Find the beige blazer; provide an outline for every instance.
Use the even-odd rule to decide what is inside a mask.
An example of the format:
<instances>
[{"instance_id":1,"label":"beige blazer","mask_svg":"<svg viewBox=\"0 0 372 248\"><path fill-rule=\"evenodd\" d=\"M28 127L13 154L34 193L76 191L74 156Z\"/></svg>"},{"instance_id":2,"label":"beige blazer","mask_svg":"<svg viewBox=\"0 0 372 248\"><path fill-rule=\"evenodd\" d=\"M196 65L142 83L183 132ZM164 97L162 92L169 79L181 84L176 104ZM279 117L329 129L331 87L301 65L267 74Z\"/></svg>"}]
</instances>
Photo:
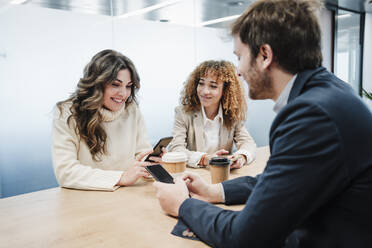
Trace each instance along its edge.
<instances>
[{"instance_id":1,"label":"beige blazer","mask_svg":"<svg viewBox=\"0 0 372 248\"><path fill-rule=\"evenodd\" d=\"M178 151L185 152L188 156L188 165L192 167L197 167L201 157L205 153L203 148L204 144L203 123L203 115L201 111L196 111L192 113L186 113L181 105L175 108L175 119L172 133L173 139L169 145L168 151ZM233 146L235 144L237 151L233 154L244 154L247 158L247 164L253 161L255 157L256 145L253 139L244 126L244 123L237 123L229 130L222 124L220 129L219 142L219 149L224 149L228 151L232 154Z\"/></svg>"}]
</instances>

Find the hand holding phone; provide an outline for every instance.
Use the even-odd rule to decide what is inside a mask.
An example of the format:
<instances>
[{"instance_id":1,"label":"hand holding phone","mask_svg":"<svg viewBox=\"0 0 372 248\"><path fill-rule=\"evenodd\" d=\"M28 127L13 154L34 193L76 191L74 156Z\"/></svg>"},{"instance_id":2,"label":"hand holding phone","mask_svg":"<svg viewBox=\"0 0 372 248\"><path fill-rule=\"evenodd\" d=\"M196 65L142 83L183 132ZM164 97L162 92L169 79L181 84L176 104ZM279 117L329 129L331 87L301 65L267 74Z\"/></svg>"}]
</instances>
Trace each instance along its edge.
<instances>
[{"instance_id":1,"label":"hand holding phone","mask_svg":"<svg viewBox=\"0 0 372 248\"><path fill-rule=\"evenodd\" d=\"M168 146L168 145L171 141L174 138L172 137L163 137L165 138L161 138L154 147L153 150L153 152L146 157L145 161L150 161L150 159L149 159L151 156L158 157L160 156L162 152L162 148L164 147L164 148Z\"/></svg>"},{"instance_id":2,"label":"hand holding phone","mask_svg":"<svg viewBox=\"0 0 372 248\"><path fill-rule=\"evenodd\" d=\"M145 167L147 171L151 174L156 181L159 181L165 183L173 183L174 185L174 180L172 176L159 164L157 164L155 165L147 166Z\"/></svg>"}]
</instances>

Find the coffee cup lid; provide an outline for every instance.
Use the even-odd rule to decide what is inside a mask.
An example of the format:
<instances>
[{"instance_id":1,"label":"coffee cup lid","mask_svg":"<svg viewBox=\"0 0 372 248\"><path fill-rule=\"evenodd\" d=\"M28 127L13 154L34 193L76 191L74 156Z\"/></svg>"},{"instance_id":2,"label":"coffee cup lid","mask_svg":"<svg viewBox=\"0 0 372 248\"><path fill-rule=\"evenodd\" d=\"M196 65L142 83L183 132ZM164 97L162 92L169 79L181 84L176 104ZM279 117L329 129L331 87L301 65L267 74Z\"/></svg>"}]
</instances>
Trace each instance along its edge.
<instances>
[{"instance_id":1,"label":"coffee cup lid","mask_svg":"<svg viewBox=\"0 0 372 248\"><path fill-rule=\"evenodd\" d=\"M230 160L228 158L224 157L214 157L210 159L209 163L210 165L219 166L226 166L230 164Z\"/></svg>"},{"instance_id":2,"label":"coffee cup lid","mask_svg":"<svg viewBox=\"0 0 372 248\"><path fill-rule=\"evenodd\" d=\"M173 163L176 162L182 162L187 161L187 155L185 153L181 152L166 152L162 157L162 161L165 162Z\"/></svg>"}]
</instances>

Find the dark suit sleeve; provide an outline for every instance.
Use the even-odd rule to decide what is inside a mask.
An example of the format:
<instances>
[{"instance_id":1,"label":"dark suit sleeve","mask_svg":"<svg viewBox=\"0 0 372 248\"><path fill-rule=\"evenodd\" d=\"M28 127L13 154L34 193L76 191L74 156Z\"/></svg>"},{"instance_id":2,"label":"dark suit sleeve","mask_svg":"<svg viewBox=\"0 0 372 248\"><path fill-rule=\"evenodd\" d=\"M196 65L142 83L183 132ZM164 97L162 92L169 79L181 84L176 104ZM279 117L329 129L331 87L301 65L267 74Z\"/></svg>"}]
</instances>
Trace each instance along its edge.
<instances>
[{"instance_id":1,"label":"dark suit sleeve","mask_svg":"<svg viewBox=\"0 0 372 248\"><path fill-rule=\"evenodd\" d=\"M222 183L224 191L226 192L230 192L229 194L225 194L225 204L227 205L240 204L244 204L247 200L257 182L259 175L255 176L257 177L251 177L249 176L236 178L231 180L226 181Z\"/></svg>"},{"instance_id":2,"label":"dark suit sleeve","mask_svg":"<svg viewBox=\"0 0 372 248\"><path fill-rule=\"evenodd\" d=\"M343 152L337 128L326 113L318 107L306 102L298 102L282 111L278 121L274 123L270 137L271 149L271 155L265 170L261 175L252 191L244 195L235 187L225 187L226 198L232 201L248 197L243 211L234 211L224 210L210 204L193 199L187 199L181 206L179 213L180 217L200 239L214 247L282 247L287 236L307 218L334 198L345 186L348 180L345 169L342 163L342 156Z\"/></svg>"}]
</instances>

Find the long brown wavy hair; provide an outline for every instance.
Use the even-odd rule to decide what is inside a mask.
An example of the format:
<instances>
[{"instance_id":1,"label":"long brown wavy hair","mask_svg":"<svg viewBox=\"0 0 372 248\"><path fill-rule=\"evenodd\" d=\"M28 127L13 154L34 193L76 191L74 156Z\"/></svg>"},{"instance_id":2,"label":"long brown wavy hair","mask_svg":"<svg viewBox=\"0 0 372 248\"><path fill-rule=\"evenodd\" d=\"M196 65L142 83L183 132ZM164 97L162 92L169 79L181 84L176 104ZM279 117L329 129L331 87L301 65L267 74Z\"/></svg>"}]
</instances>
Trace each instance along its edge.
<instances>
[{"instance_id":1,"label":"long brown wavy hair","mask_svg":"<svg viewBox=\"0 0 372 248\"><path fill-rule=\"evenodd\" d=\"M131 60L119 52L112 50L103 50L95 55L87 65L85 66L83 76L78 82L76 91L67 99L56 104L62 114L62 104L69 102L73 102L70 108L71 114L67 120L67 124L70 126L72 119L76 121L75 131L79 138L83 140L87 145L94 160L97 161L101 160L101 155L107 154L106 142L107 138L107 134L101 125L102 121L102 117L99 111L103 106L103 98L105 86L115 81L120 70L127 69L130 71L132 85L131 94L127 99L125 107L132 103L137 103L136 94L140 87L140 79L136 69Z\"/></svg>"},{"instance_id":2,"label":"long brown wavy hair","mask_svg":"<svg viewBox=\"0 0 372 248\"><path fill-rule=\"evenodd\" d=\"M218 61L210 60L202 63L195 68L188 78L181 93L181 97L180 101L186 113L200 110L201 106L199 98L197 94L197 88L200 78L205 76L209 73L212 75L217 77L217 81L222 81L224 85L223 88L223 93L221 99L221 103L223 110L224 125L229 129L237 122L244 121L246 117L247 106L242 83L237 75L235 66L230 62L222 60Z\"/></svg>"}]
</instances>

